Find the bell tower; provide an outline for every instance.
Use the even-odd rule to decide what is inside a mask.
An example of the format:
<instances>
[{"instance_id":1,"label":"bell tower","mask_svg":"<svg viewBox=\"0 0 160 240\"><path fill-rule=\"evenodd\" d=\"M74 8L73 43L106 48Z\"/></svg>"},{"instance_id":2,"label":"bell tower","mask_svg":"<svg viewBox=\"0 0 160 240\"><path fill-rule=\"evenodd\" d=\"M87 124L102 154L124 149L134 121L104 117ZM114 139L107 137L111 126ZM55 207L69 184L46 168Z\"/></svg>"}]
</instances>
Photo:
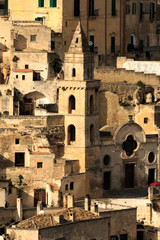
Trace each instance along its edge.
<instances>
[{"instance_id":1,"label":"bell tower","mask_svg":"<svg viewBox=\"0 0 160 240\"><path fill-rule=\"evenodd\" d=\"M64 157L71 160L79 160L80 169L80 173L86 173L86 184L84 182L85 194L91 194L91 182L93 182L92 176L97 179L95 172L99 169L100 156L99 123L99 106L98 96L100 84L100 80L94 80L94 57L90 50L86 37L81 26L80 22L79 22L75 31L73 37L69 50L65 55L64 66L64 80L59 80L57 85L59 90L59 113L65 115L65 150Z\"/></svg>"}]
</instances>

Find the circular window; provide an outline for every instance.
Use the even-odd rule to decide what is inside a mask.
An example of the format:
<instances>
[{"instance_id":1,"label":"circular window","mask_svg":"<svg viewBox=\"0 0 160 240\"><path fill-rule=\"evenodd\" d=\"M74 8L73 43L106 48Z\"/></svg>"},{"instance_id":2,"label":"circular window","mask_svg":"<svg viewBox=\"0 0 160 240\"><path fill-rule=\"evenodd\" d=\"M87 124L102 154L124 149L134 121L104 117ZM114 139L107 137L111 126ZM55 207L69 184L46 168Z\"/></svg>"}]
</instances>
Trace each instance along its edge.
<instances>
[{"instance_id":1,"label":"circular window","mask_svg":"<svg viewBox=\"0 0 160 240\"><path fill-rule=\"evenodd\" d=\"M106 165L107 166L110 162L110 156L109 155L105 155L104 159L103 160L104 165Z\"/></svg>"},{"instance_id":2,"label":"circular window","mask_svg":"<svg viewBox=\"0 0 160 240\"><path fill-rule=\"evenodd\" d=\"M150 152L148 156L148 160L151 164L154 160L155 158L155 156L154 152Z\"/></svg>"}]
</instances>

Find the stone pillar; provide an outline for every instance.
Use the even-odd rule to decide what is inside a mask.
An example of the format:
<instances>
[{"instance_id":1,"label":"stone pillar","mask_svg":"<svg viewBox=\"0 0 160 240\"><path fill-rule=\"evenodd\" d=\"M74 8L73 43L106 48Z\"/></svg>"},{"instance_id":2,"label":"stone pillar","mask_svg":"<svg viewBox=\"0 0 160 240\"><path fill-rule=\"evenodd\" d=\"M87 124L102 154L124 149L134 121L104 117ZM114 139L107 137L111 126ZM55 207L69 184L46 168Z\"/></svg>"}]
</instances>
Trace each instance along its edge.
<instances>
[{"instance_id":1,"label":"stone pillar","mask_svg":"<svg viewBox=\"0 0 160 240\"><path fill-rule=\"evenodd\" d=\"M73 208L74 206L74 196L70 194L68 194L67 199L67 207L69 208Z\"/></svg>"},{"instance_id":2,"label":"stone pillar","mask_svg":"<svg viewBox=\"0 0 160 240\"><path fill-rule=\"evenodd\" d=\"M37 216L40 212L41 211L43 210L43 205L42 201L38 201L37 206Z\"/></svg>"},{"instance_id":3,"label":"stone pillar","mask_svg":"<svg viewBox=\"0 0 160 240\"><path fill-rule=\"evenodd\" d=\"M150 223L152 222L152 204L148 203L147 202L146 209L146 221Z\"/></svg>"},{"instance_id":4,"label":"stone pillar","mask_svg":"<svg viewBox=\"0 0 160 240\"><path fill-rule=\"evenodd\" d=\"M91 209L91 199L89 195L87 195L85 199L84 208L86 211L90 211Z\"/></svg>"},{"instance_id":5,"label":"stone pillar","mask_svg":"<svg viewBox=\"0 0 160 240\"><path fill-rule=\"evenodd\" d=\"M22 221L23 215L22 203L22 199L21 198L17 198L17 215L18 221Z\"/></svg>"},{"instance_id":6,"label":"stone pillar","mask_svg":"<svg viewBox=\"0 0 160 240\"><path fill-rule=\"evenodd\" d=\"M154 187L153 186L149 186L148 189L148 198L149 200L153 200L154 196Z\"/></svg>"}]
</instances>

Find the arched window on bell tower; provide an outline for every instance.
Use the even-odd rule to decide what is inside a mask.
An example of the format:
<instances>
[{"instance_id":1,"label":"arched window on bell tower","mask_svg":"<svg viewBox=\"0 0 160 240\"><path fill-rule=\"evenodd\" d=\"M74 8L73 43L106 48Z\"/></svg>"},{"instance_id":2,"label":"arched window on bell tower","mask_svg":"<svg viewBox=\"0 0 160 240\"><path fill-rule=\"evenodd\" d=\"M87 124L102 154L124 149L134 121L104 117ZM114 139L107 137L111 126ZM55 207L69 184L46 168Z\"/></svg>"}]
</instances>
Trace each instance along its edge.
<instances>
[{"instance_id":1,"label":"arched window on bell tower","mask_svg":"<svg viewBox=\"0 0 160 240\"><path fill-rule=\"evenodd\" d=\"M74 67L72 70L72 77L76 77L76 69Z\"/></svg>"},{"instance_id":2,"label":"arched window on bell tower","mask_svg":"<svg viewBox=\"0 0 160 240\"><path fill-rule=\"evenodd\" d=\"M75 98L72 94L69 98L69 111L67 112L72 113L72 110L75 110Z\"/></svg>"},{"instance_id":3,"label":"arched window on bell tower","mask_svg":"<svg viewBox=\"0 0 160 240\"><path fill-rule=\"evenodd\" d=\"M90 126L90 143L93 144L95 139L95 132L94 125L92 123Z\"/></svg>"},{"instance_id":4,"label":"arched window on bell tower","mask_svg":"<svg viewBox=\"0 0 160 240\"><path fill-rule=\"evenodd\" d=\"M91 95L90 98L90 113L93 113L94 111L94 102L93 95Z\"/></svg>"},{"instance_id":5,"label":"arched window on bell tower","mask_svg":"<svg viewBox=\"0 0 160 240\"><path fill-rule=\"evenodd\" d=\"M74 125L69 125L68 128L68 145L72 144L72 142L75 142L76 138L76 130Z\"/></svg>"}]
</instances>

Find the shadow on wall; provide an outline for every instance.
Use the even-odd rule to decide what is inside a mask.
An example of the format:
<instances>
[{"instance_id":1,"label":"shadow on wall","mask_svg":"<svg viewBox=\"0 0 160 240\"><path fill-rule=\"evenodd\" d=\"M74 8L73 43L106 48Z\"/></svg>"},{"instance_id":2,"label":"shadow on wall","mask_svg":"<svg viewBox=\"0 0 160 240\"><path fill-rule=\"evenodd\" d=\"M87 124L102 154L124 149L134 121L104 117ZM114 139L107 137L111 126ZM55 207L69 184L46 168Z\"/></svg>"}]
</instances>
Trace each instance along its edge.
<instances>
[{"instance_id":1,"label":"shadow on wall","mask_svg":"<svg viewBox=\"0 0 160 240\"><path fill-rule=\"evenodd\" d=\"M22 50L27 48L27 40L24 36L19 34L18 36L17 34L17 37L14 41L15 50L18 51Z\"/></svg>"}]
</instances>

